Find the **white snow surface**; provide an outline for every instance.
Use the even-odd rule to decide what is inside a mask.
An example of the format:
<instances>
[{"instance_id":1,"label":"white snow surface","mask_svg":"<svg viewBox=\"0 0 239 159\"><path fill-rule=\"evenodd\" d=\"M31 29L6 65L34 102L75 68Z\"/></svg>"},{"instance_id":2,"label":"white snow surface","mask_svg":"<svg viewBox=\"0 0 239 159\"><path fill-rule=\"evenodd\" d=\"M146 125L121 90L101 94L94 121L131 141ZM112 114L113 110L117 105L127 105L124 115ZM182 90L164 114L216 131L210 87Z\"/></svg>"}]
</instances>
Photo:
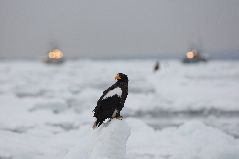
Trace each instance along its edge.
<instances>
[{"instance_id":1,"label":"white snow surface","mask_svg":"<svg viewBox=\"0 0 239 159\"><path fill-rule=\"evenodd\" d=\"M68 62L62 65L47 65L43 63L34 61L0 61L0 159L93 159L101 158L108 159L121 158L130 159L134 158L143 159L238 159L239 153L239 75L239 61L211 61L205 64L185 65L175 61L160 61L160 72L153 73L154 60L101 61L97 60L77 60ZM121 120L114 120L107 126L93 130L91 127L94 121L92 112L102 92L115 82L113 78L119 71L129 75L129 94L121 114L125 118Z\"/></svg>"},{"instance_id":2,"label":"white snow surface","mask_svg":"<svg viewBox=\"0 0 239 159\"><path fill-rule=\"evenodd\" d=\"M115 88L114 89L109 91L103 98L104 99L106 99L115 95L118 95L116 96L121 97L122 93L122 92L121 88L117 87Z\"/></svg>"},{"instance_id":3,"label":"white snow surface","mask_svg":"<svg viewBox=\"0 0 239 159\"><path fill-rule=\"evenodd\" d=\"M79 146L74 149L68 150L70 151L66 154L65 159L77 159L80 157L84 156L84 158L95 159L125 159L126 157L126 145L128 138L130 134L130 129L128 125L125 121L122 120L112 119L110 123L104 124L100 126L100 127L90 131L89 135L86 138L87 141L83 149L79 149Z\"/></svg>"}]
</instances>

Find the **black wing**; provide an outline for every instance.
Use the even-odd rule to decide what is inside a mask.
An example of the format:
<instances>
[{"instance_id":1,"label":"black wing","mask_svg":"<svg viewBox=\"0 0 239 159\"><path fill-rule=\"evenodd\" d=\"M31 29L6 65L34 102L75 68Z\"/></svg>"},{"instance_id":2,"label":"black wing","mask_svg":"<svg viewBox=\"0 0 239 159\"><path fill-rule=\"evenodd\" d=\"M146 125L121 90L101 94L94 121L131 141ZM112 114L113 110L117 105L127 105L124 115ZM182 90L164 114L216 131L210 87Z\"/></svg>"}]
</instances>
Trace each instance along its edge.
<instances>
[{"instance_id":1,"label":"black wing","mask_svg":"<svg viewBox=\"0 0 239 159\"><path fill-rule=\"evenodd\" d=\"M104 120L108 118L111 118L114 113L115 110L119 107L120 103L120 98L116 95L113 96L108 98L101 101L99 105L98 104L95 110L94 116L98 119Z\"/></svg>"},{"instance_id":2,"label":"black wing","mask_svg":"<svg viewBox=\"0 0 239 159\"><path fill-rule=\"evenodd\" d=\"M100 98L97 102L97 105L93 111L94 113L94 117L98 118L96 117L103 111L105 110L100 107L102 107L106 105L108 105L108 104L113 102L113 100L116 100L117 102L117 99L113 99L113 96L112 98L111 96L112 99L109 101L108 97L107 99L103 99L104 96L111 90L115 89L117 87L115 83L114 85L113 85L103 92L102 96ZM107 106L106 107L106 108L110 106L111 105Z\"/></svg>"}]
</instances>

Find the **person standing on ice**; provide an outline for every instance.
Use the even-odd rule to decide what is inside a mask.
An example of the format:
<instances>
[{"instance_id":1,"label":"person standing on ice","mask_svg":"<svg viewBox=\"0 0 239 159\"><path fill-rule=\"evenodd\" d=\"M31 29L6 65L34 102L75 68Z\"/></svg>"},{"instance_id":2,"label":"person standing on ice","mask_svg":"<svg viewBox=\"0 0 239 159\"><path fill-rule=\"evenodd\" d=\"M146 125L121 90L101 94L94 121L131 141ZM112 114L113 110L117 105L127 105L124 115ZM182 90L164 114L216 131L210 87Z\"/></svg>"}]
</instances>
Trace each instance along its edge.
<instances>
[{"instance_id":1,"label":"person standing on ice","mask_svg":"<svg viewBox=\"0 0 239 159\"><path fill-rule=\"evenodd\" d=\"M109 118L110 119L114 118L118 119L122 119L122 117L120 114L120 112L124 106L124 104L128 94L128 76L122 73L118 73L115 77L116 83L103 92L103 94L97 102L97 105L93 111L94 113L94 118L95 116L97 120L94 122L93 127L94 128L98 127L103 123L105 119Z\"/></svg>"}]
</instances>

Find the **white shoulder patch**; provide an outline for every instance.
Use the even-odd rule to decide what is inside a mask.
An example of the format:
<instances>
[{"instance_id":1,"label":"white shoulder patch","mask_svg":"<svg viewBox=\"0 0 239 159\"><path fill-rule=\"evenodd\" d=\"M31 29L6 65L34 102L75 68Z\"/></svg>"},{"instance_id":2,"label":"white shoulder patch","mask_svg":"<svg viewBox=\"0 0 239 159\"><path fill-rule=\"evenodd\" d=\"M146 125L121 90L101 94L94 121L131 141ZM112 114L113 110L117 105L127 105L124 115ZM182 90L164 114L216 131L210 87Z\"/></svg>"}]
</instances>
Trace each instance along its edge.
<instances>
[{"instance_id":1,"label":"white shoulder patch","mask_svg":"<svg viewBox=\"0 0 239 159\"><path fill-rule=\"evenodd\" d=\"M103 98L104 99L109 98L107 97L111 97L115 95L116 95L120 97L121 97L122 93L122 92L121 88L117 87L114 89L109 91Z\"/></svg>"}]
</instances>

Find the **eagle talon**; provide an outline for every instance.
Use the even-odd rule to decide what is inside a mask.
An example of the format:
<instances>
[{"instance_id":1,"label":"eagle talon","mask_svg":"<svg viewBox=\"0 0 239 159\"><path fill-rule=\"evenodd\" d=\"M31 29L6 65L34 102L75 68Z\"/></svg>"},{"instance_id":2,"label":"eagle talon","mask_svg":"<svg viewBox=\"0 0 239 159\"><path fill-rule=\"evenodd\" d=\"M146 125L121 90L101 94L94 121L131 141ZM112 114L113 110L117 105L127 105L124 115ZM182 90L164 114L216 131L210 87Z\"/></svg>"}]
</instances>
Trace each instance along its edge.
<instances>
[{"instance_id":1,"label":"eagle talon","mask_svg":"<svg viewBox=\"0 0 239 159\"><path fill-rule=\"evenodd\" d=\"M123 116L120 116L112 118L115 119L122 120L123 118Z\"/></svg>"}]
</instances>

